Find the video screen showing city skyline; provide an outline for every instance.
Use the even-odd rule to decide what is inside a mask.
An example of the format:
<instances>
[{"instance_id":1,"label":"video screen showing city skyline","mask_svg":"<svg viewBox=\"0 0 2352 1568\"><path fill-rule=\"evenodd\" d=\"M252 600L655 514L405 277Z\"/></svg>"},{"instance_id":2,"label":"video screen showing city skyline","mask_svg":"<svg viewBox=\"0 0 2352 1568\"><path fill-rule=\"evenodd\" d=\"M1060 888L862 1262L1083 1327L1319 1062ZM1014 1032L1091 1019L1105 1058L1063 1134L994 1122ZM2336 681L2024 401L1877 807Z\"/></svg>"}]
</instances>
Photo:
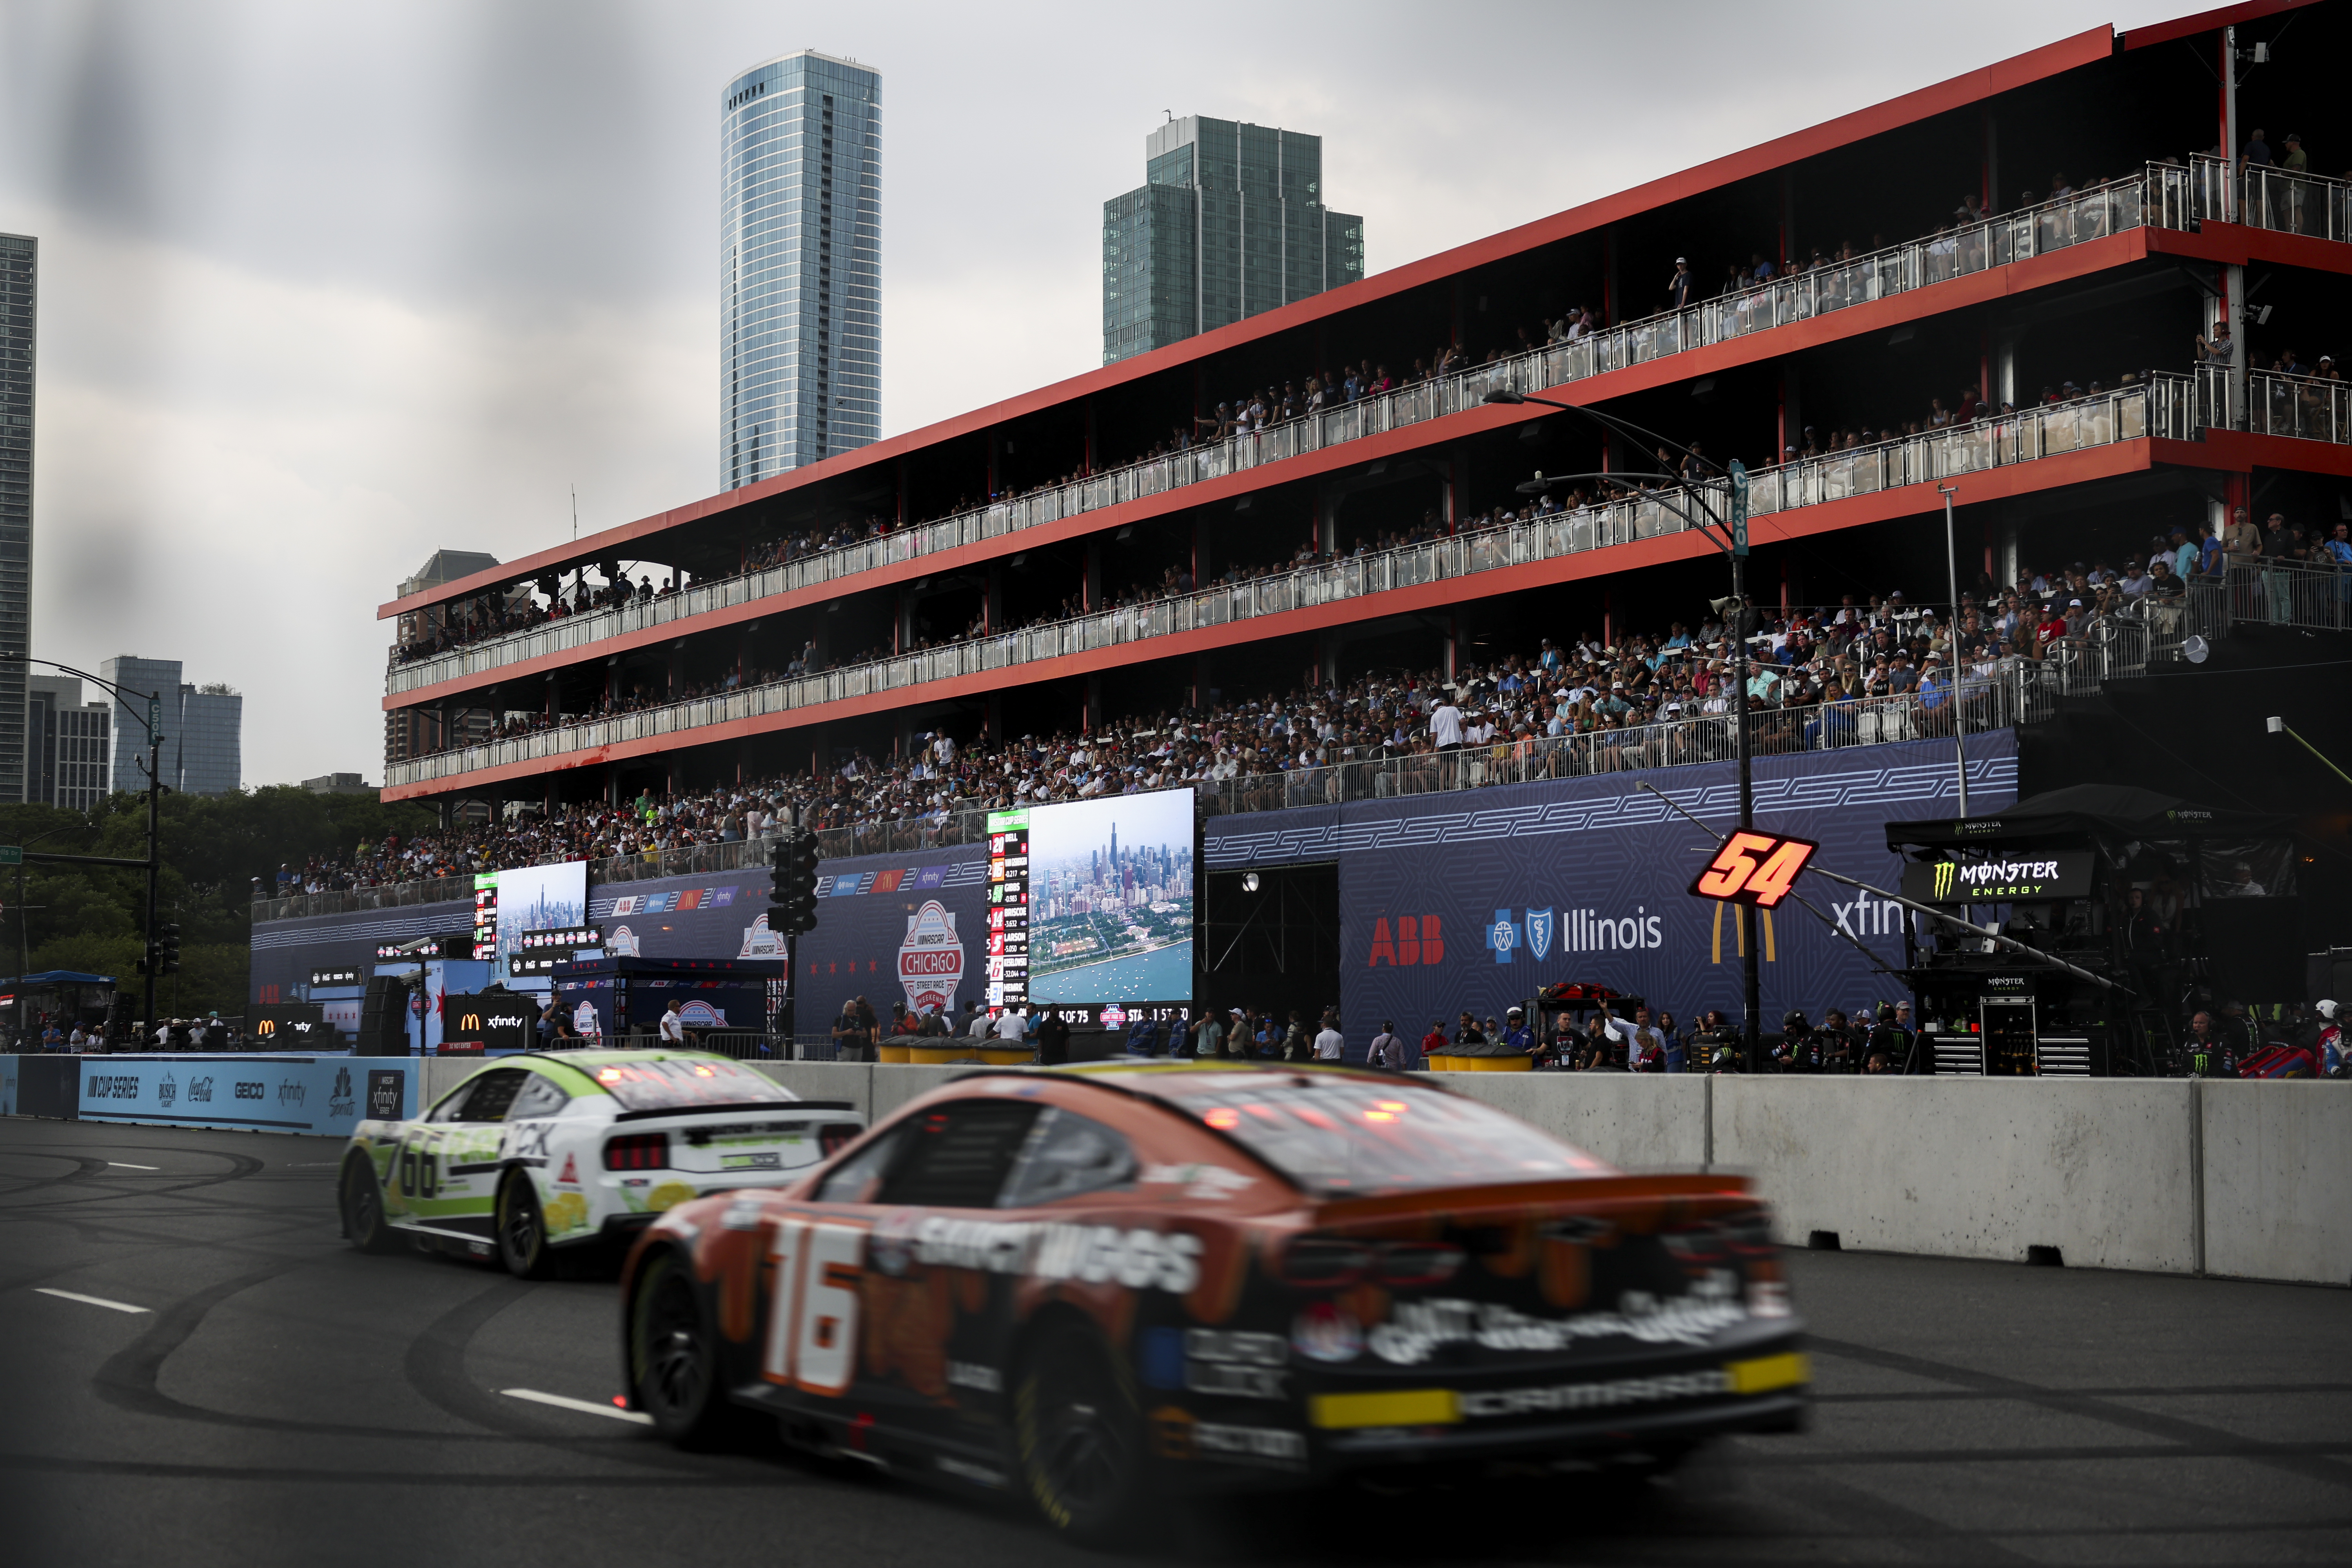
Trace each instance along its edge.
<instances>
[{"instance_id":1,"label":"video screen showing city skyline","mask_svg":"<svg viewBox=\"0 0 2352 1568\"><path fill-rule=\"evenodd\" d=\"M1029 811L1028 999L1034 1003L1097 1004L1188 1002L1192 994L1195 801L1192 790L1178 790L1054 805Z\"/></svg>"}]
</instances>

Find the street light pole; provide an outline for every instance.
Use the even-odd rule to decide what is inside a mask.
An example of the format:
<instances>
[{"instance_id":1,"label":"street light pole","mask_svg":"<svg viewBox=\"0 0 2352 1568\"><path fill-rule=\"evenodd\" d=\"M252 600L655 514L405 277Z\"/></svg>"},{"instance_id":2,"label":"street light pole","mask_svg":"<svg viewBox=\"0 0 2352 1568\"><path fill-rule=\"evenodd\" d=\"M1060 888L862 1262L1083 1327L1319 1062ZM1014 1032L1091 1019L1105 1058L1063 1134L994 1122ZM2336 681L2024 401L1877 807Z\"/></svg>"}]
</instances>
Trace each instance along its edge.
<instances>
[{"instance_id":1,"label":"street light pole","mask_svg":"<svg viewBox=\"0 0 2352 1568\"><path fill-rule=\"evenodd\" d=\"M1485 395L1485 403L1510 405L1532 404L1574 414L1654 447L1666 447L1727 480L1730 492L1730 517L1727 521L1704 500L1702 492L1685 475L1680 481L1684 489L1715 527L1684 515L1729 559L1731 577L1730 636L1733 647L1733 690L1730 710L1735 733L1740 829L1753 830L1752 742L1748 705L1748 614L1745 571L1748 552L1748 479L1744 466L1735 460L1727 467L1654 432L1593 408L1496 388ZM1743 1070L1754 1071L1760 1048L1761 1018L1759 922L1756 908L1743 902L1737 906L1743 984Z\"/></svg>"},{"instance_id":2,"label":"street light pole","mask_svg":"<svg viewBox=\"0 0 2352 1568\"><path fill-rule=\"evenodd\" d=\"M1948 696L1955 730L1958 814L1963 819L1969 816L1964 731L1959 700L1960 600L1958 585L1953 500L1958 486L1939 485L1946 522L1948 565L1951 609L1951 630L1947 667Z\"/></svg>"},{"instance_id":3,"label":"street light pole","mask_svg":"<svg viewBox=\"0 0 2352 1568\"><path fill-rule=\"evenodd\" d=\"M161 693L139 693L78 668L21 654L11 654L0 657L29 665L40 665L85 679L110 692L119 706L142 721L150 735L148 839L146 858L140 862L117 858L42 853L30 858L47 862L143 868L147 874L147 906L145 928L146 976L143 1025L152 1026L159 957L157 940L158 889L160 864L160 752L163 742ZM135 696L146 698L148 710L142 716L127 699Z\"/></svg>"}]
</instances>

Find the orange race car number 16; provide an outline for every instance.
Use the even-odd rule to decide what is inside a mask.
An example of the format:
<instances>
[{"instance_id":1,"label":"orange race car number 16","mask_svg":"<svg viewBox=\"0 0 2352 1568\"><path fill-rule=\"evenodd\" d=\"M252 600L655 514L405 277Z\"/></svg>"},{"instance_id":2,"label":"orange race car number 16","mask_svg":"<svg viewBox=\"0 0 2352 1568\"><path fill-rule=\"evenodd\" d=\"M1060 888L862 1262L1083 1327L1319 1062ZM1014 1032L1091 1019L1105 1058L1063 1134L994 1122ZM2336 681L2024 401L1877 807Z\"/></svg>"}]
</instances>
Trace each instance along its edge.
<instances>
[{"instance_id":1,"label":"orange race car number 16","mask_svg":"<svg viewBox=\"0 0 2352 1568\"><path fill-rule=\"evenodd\" d=\"M1720 901L1745 903L1766 909L1775 908L1788 895L1794 881L1819 847L1812 841L1740 829L1727 837L1718 853L1696 879L1689 890L1695 895Z\"/></svg>"},{"instance_id":2,"label":"orange race car number 16","mask_svg":"<svg viewBox=\"0 0 2352 1568\"><path fill-rule=\"evenodd\" d=\"M825 1396L845 1392L855 1374L859 1309L858 1289L865 1230L861 1227L788 1217L778 1224L770 1250L772 1307L762 1373L767 1380Z\"/></svg>"}]
</instances>

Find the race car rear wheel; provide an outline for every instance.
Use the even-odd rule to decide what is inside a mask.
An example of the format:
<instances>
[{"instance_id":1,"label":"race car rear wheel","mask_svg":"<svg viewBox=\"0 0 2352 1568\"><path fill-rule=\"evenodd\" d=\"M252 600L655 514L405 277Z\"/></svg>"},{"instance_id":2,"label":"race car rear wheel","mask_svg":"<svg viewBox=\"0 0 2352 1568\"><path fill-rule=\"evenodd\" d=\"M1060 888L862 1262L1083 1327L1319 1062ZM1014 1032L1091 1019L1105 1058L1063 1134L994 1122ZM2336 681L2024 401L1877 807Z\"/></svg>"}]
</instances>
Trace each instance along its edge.
<instances>
[{"instance_id":1,"label":"race car rear wheel","mask_svg":"<svg viewBox=\"0 0 2352 1568\"><path fill-rule=\"evenodd\" d=\"M727 1435L734 1424L734 1413L719 1388L718 1343L688 1268L677 1253L664 1249L646 1258L628 1309L628 1347L632 1407L650 1417L657 1433L680 1447L704 1446Z\"/></svg>"},{"instance_id":2,"label":"race car rear wheel","mask_svg":"<svg viewBox=\"0 0 2352 1568\"><path fill-rule=\"evenodd\" d=\"M1024 1356L1014 1384L1015 1436L1024 1481L1045 1522L1068 1538L1089 1543L1115 1545L1135 1538L1149 1521L1148 1455L1141 1415L1131 1383L1121 1377L1098 1336L1087 1329L1066 1323L1051 1330Z\"/></svg>"},{"instance_id":3,"label":"race car rear wheel","mask_svg":"<svg viewBox=\"0 0 2352 1568\"><path fill-rule=\"evenodd\" d=\"M547 1240L544 1219L536 1194L527 1174L519 1171L510 1173L500 1186L496 1207L496 1226L499 1254L506 1268L516 1278L529 1279L545 1279L552 1270L553 1255Z\"/></svg>"},{"instance_id":4,"label":"race car rear wheel","mask_svg":"<svg viewBox=\"0 0 2352 1568\"><path fill-rule=\"evenodd\" d=\"M348 1239L362 1251L382 1254L395 1250L398 1242L385 1218L380 1188L372 1162L365 1155L355 1153L344 1163L340 1194L344 1232Z\"/></svg>"}]
</instances>

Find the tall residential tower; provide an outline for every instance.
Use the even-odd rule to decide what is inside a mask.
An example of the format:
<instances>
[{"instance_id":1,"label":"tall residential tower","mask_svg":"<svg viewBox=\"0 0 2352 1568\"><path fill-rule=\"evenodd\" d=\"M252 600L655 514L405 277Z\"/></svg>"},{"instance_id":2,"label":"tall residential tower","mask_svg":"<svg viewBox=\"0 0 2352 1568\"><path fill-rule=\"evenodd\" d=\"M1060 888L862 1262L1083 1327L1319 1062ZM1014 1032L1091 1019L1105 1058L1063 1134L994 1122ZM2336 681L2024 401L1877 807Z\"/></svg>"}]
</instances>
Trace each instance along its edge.
<instances>
[{"instance_id":1,"label":"tall residential tower","mask_svg":"<svg viewBox=\"0 0 2352 1568\"><path fill-rule=\"evenodd\" d=\"M1322 202L1321 142L1316 135L1189 115L1160 126L1147 137L1147 185L1106 203L1103 227L1104 363L1108 364L1278 307L1364 277L1363 219L1329 210Z\"/></svg>"},{"instance_id":2,"label":"tall residential tower","mask_svg":"<svg viewBox=\"0 0 2352 1568\"><path fill-rule=\"evenodd\" d=\"M17 802L28 799L27 681L30 640L30 595L37 312L37 241L29 237L0 234L0 801Z\"/></svg>"},{"instance_id":3,"label":"tall residential tower","mask_svg":"<svg viewBox=\"0 0 2352 1568\"><path fill-rule=\"evenodd\" d=\"M732 489L873 443L879 429L879 258L880 73L851 61L805 50L751 68L729 82L722 94L721 331L721 489Z\"/></svg>"}]
</instances>

